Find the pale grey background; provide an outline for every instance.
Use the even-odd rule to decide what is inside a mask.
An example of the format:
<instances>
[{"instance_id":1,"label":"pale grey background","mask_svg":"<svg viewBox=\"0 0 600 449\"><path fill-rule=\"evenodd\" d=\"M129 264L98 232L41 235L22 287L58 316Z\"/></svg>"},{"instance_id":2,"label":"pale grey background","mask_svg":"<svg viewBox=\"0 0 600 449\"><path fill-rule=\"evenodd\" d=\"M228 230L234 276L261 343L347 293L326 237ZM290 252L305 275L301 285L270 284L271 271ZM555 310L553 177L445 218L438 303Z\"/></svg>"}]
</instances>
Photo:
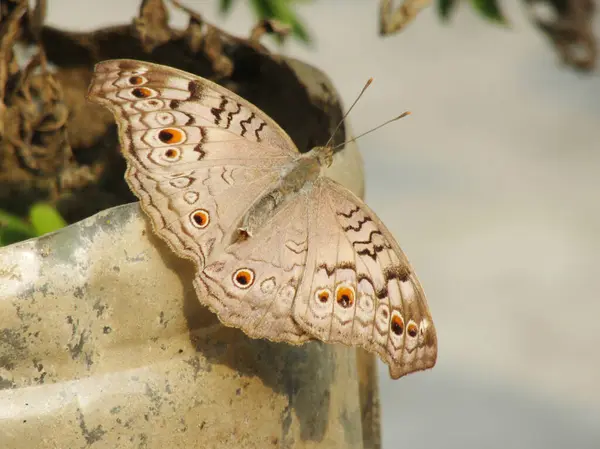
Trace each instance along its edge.
<instances>
[{"instance_id":1,"label":"pale grey background","mask_svg":"<svg viewBox=\"0 0 600 449\"><path fill-rule=\"evenodd\" d=\"M403 34L383 39L377 36L377 1L323 0L301 6L301 14L311 28L316 43L311 49L291 42L282 51L317 66L329 74L348 105L370 76L376 80L351 117L354 130L359 133L409 108L413 115L359 141L365 159L368 201L396 235L424 283L438 331L440 350L436 369L392 382L381 364L384 448L600 448L600 303L599 299L600 209L598 201L600 157L600 77L582 76L557 66L554 52L524 17L520 2L503 2L513 28L504 30L484 22L465 3L449 25L441 24L433 8L423 13ZM69 1L49 1L49 23L77 30L123 22L137 13L137 0ZM219 18L215 1L187 1L208 19L234 33L246 35L254 20L243 0L227 20ZM172 23L183 26L187 20L175 12Z\"/></svg>"}]
</instances>

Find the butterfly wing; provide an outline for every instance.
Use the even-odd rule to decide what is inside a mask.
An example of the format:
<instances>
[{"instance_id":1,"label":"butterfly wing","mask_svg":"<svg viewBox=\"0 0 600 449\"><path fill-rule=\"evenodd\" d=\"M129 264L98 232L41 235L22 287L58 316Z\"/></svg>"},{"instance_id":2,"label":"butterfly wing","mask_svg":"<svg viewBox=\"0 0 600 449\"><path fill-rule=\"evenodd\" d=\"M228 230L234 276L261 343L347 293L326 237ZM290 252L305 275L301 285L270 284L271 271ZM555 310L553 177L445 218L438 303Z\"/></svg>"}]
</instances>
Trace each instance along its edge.
<instances>
[{"instance_id":1,"label":"butterfly wing","mask_svg":"<svg viewBox=\"0 0 600 449\"><path fill-rule=\"evenodd\" d=\"M298 156L297 150L285 132L263 112L233 93L209 81L169 67L129 60L113 60L97 64L88 97L107 106L117 118L122 149L128 164L126 179L151 218L155 232L168 243L176 253L195 261L200 271L194 282L201 301L216 311L225 324L238 327L251 336L300 343L310 338L361 346L377 353L389 364L392 378L433 366L437 352L435 331L422 289L404 255L387 229L362 201L330 179L320 177L313 187L286 201L250 239L230 239L237 231L241 219L263 194L271 190L281 180L283 169Z\"/></svg>"},{"instance_id":2,"label":"butterfly wing","mask_svg":"<svg viewBox=\"0 0 600 449\"><path fill-rule=\"evenodd\" d=\"M128 163L126 178L133 192L140 198L143 209L150 215L155 232L169 244L177 254L194 260L200 268L211 252L233 233L240 218L258 197L279 180L281 168L299 154L290 138L275 122L257 108L232 92L200 77L165 66L130 60L110 60L97 64L87 98L109 108L117 118L122 151Z\"/></svg>"},{"instance_id":3,"label":"butterfly wing","mask_svg":"<svg viewBox=\"0 0 600 449\"><path fill-rule=\"evenodd\" d=\"M300 282L305 273L305 265L308 243L307 239L309 200L307 195L302 194L285 203L251 238L237 242L219 252L214 252L204 269L195 279L194 283L200 297L210 297L214 309L224 323L243 329L251 337L298 344L310 338L295 321L292 315L293 305Z\"/></svg>"},{"instance_id":4,"label":"butterfly wing","mask_svg":"<svg viewBox=\"0 0 600 449\"><path fill-rule=\"evenodd\" d=\"M436 333L423 290L406 257L393 237L378 217L355 195L329 178L320 178L315 185L309 214L308 249L306 260L306 273L298 289L293 312L295 321L309 334L324 341L356 345L379 354L390 367L390 375L395 379L409 373L434 367L437 355L437 342Z\"/></svg>"}]
</instances>

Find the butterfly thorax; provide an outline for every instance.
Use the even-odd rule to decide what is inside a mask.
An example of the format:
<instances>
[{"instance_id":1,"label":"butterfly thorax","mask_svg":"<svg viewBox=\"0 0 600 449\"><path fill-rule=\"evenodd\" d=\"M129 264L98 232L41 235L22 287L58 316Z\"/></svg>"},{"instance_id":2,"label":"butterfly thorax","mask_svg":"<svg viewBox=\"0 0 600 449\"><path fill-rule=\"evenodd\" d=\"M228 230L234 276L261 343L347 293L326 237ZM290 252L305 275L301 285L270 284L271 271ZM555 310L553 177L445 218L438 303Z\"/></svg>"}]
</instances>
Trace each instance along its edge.
<instances>
[{"instance_id":1,"label":"butterfly thorax","mask_svg":"<svg viewBox=\"0 0 600 449\"><path fill-rule=\"evenodd\" d=\"M272 189L262 195L251 207L242 218L239 230L243 238L254 235L266 223L287 203L294 200L298 195L307 194L321 174L321 169L331 164L331 147L315 147L310 151L301 155L285 166L277 183ZM234 241L239 240L239 235L234 237Z\"/></svg>"}]
</instances>

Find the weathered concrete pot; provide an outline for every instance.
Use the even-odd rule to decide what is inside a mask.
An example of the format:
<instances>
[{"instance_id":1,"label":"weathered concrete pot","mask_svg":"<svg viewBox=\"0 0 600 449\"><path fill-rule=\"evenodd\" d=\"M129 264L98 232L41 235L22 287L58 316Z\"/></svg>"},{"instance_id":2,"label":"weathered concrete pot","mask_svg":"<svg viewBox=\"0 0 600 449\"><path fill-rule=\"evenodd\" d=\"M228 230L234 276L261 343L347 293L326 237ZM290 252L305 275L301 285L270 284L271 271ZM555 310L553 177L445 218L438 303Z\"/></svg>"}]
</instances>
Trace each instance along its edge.
<instances>
[{"instance_id":1,"label":"weathered concrete pot","mask_svg":"<svg viewBox=\"0 0 600 449\"><path fill-rule=\"evenodd\" d=\"M152 234L150 225L136 203L107 210L55 233L0 249L0 449L95 447L100 448L224 448L232 446L247 448L287 447L300 448L369 448L378 446L377 388L373 358L362 356L357 370L357 352L350 348L312 342L299 347L248 338L241 331L222 326L213 314L201 306L192 287L193 265L175 256L163 242ZM354 144L337 153L332 175L358 194L363 192L362 162Z\"/></svg>"}]
</instances>

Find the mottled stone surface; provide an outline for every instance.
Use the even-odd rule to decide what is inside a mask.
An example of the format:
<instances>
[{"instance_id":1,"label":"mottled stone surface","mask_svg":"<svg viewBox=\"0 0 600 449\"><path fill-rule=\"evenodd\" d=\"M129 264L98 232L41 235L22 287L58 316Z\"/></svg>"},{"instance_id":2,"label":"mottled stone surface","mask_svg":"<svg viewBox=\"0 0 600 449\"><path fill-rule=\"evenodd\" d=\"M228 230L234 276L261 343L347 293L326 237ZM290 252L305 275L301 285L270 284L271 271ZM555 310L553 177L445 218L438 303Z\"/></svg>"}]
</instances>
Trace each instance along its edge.
<instances>
[{"instance_id":1,"label":"mottled stone surface","mask_svg":"<svg viewBox=\"0 0 600 449\"><path fill-rule=\"evenodd\" d=\"M0 249L0 440L2 449L40 448L191 447L235 447L363 448L363 416L368 435L373 431L371 374L361 372L362 389L356 367L356 354L354 349L314 342L299 347L248 338L239 330L222 326L212 313L200 305L191 283L194 272L192 264L173 255L166 245L152 234L149 223L135 203L111 209L55 233ZM355 192L362 190L362 174L355 146L336 155L335 171L341 178L352 179ZM361 412L361 402L371 409Z\"/></svg>"}]
</instances>

